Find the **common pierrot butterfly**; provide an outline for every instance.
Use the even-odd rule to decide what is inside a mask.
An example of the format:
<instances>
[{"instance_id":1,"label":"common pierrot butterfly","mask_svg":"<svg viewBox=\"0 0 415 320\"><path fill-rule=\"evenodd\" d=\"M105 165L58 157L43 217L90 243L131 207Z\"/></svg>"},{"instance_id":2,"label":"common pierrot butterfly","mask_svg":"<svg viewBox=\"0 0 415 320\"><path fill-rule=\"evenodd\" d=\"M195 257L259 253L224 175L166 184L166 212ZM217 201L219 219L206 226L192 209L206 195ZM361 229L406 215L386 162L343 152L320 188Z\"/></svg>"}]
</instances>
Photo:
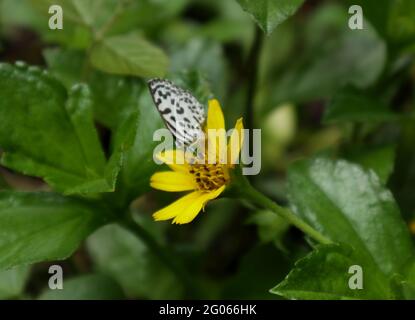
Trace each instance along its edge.
<instances>
[{"instance_id":1,"label":"common pierrot butterfly","mask_svg":"<svg viewBox=\"0 0 415 320\"><path fill-rule=\"evenodd\" d=\"M206 118L204 106L188 91L173 84L171 81L163 79L153 79L148 81L149 88L154 102L167 127L176 139L176 146L181 147L185 147L190 150L194 150L194 146L204 137L204 133L203 128Z\"/></svg>"}]
</instances>

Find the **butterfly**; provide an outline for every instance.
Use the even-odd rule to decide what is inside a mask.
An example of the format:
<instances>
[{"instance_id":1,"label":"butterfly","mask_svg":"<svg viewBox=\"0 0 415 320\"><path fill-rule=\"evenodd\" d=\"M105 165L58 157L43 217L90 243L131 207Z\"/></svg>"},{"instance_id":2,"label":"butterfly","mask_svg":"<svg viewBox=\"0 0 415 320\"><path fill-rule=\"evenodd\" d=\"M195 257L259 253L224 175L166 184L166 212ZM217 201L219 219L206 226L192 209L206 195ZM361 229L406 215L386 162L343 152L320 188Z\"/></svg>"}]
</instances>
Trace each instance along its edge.
<instances>
[{"instance_id":1,"label":"butterfly","mask_svg":"<svg viewBox=\"0 0 415 320\"><path fill-rule=\"evenodd\" d=\"M180 147L184 147L194 151L194 147L204 135L203 129L206 118L204 106L188 91L177 86L168 80L155 78L148 81L148 84L152 98L165 124L176 140L176 146Z\"/></svg>"}]
</instances>

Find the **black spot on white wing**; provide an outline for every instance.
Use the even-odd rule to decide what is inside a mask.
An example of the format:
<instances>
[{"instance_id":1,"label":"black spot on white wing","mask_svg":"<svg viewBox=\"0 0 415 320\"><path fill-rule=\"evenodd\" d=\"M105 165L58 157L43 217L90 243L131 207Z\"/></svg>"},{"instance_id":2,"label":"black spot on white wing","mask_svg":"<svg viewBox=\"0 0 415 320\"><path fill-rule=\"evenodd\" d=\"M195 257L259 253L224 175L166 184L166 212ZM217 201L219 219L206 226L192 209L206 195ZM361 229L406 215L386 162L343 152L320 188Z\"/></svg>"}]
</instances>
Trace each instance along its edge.
<instances>
[{"instance_id":1,"label":"black spot on white wing","mask_svg":"<svg viewBox=\"0 0 415 320\"><path fill-rule=\"evenodd\" d=\"M205 120L204 109L203 105L200 104L195 97L185 90L176 86L168 80L158 79L151 79L148 83L153 100L167 127L172 133L176 139L185 145L189 145L195 142L196 138L203 135L202 126Z\"/></svg>"},{"instance_id":2,"label":"black spot on white wing","mask_svg":"<svg viewBox=\"0 0 415 320\"><path fill-rule=\"evenodd\" d=\"M170 108L166 108L163 110L159 109L159 111L161 114L162 115L166 115L171 113L171 109Z\"/></svg>"},{"instance_id":3,"label":"black spot on white wing","mask_svg":"<svg viewBox=\"0 0 415 320\"><path fill-rule=\"evenodd\" d=\"M174 136L176 140L180 141L183 144L187 144L187 141L190 139L180 131L176 130L176 127L169 122L166 122L166 125L167 127Z\"/></svg>"}]
</instances>

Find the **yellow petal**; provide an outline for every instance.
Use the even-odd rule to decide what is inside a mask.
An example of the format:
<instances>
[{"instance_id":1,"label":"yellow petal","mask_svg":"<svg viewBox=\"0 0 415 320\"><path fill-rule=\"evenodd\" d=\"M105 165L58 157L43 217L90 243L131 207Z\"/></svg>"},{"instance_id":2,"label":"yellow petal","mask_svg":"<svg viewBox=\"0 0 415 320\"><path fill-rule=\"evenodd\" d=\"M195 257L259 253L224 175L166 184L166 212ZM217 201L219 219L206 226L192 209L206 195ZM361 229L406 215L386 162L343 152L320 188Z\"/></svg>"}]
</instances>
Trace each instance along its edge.
<instances>
[{"instance_id":1,"label":"yellow petal","mask_svg":"<svg viewBox=\"0 0 415 320\"><path fill-rule=\"evenodd\" d=\"M195 200L200 196L200 192L196 191L198 192L193 192L186 195L180 198L171 204L154 213L153 216L154 220L158 221L163 220L167 220L171 219L175 217L181 213L189 207L191 203Z\"/></svg>"},{"instance_id":2,"label":"yellow petal","mask_svg":"<svg viewBox=\"0 0 415 320\"><path fill-rule=\"evenodd\" d=\"M182 224L191 222L197 215L206 203L206 202L219 196L222 191L226 188L223 185L222 187L212 192L208 193L203 193L199 191L193 192L179 199L168 206L160 210L153 214L153 217L156 221L173 219L174 217L173 223Z\"/></svg>"},{"instance_id":3,"label":"yellow petal","mask_svg":"<svg viewBox=\"0 0 415 320\"><path fill-rule=\"evenodd\" d=\"M232 167L236 164L242 147L243 145L244 138L243 131L244 127L243 126L242 118L239 118L237 121L230 137L229 144L227 150L228 154L227 158L228 164Z\"/></svg>"},{"instance_id":4,"label":"yellow petal","mask_svg":"<svg viewBox=\"0 0 415 320\"><path fill-rule=\"evenodd\" d=\"M219 103L216 99L209 100L208 116L207 120L208 150L208 159L209 163L224 163L226 159L224 159L226 156L226 138L225 123L223 113Z\"/></svg>"},{"instance_id":5,"label":"yellow petal","mask_svg":"<svg viewBox=\"0 0 415 320\"><path fill-rule=\"evenodd\" d=\"M184 224L189 223L193 220L208 201L216 198L222 193L226 186L223 186L218 189L214 191L206 193L196 192L194 193L198 193L198 197L192 201L190 205L185 208L181 213L176 216L172 223L180 224Z\"/></svg>"},{"instance_id":6,"label":"yellow petal","mask_svg":"<svg viewBox=\"0 0 415 320\"><path fill-rule=\"evenodd\" d=\"M189 163L194 160L192 159L194 158L192 154L188 152L186 153L182 150L167 150L163 152L156 155L157 159L158 159L169 166L172 170L180 172L189 172L189 167L188 163Z\"/></svg>"},{"instance_id":7,"label":"yellow petal","mask_svg":"<svg viewBox=\"0 0 415 320\"><path fill-rule=\"evenodd\" d=\"M207 130L208 129L225 129L225 123L223 113L221 107L217 99L210 99L208 105Z\"/></svg>"},{"instance_id":8,"label":"yellow petal","mask_svg":"<svg viewBox=\"0 0 415 320\"><path fill-rule=\"evenodd\" d=\"M174 192L186 191L193 190L197 188L196 182L194 180L193 176L189 173L170 171L166 171L162 172L158 172L152 175L150 182L151 187L161 190L165 191Z\"/></svg>"}]
</instances>

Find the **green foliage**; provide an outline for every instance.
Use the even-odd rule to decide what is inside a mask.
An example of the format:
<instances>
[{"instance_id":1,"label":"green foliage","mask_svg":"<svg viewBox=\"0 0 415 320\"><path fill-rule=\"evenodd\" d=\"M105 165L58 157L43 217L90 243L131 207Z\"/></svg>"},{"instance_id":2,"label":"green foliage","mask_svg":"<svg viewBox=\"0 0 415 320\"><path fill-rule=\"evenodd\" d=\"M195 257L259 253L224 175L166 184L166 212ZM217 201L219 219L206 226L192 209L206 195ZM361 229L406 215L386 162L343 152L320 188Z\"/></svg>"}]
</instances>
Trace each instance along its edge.
<instances>
[{"instance_id":1,"label":"green foliage","mask_svg":"<svg viewBox=\"0 0 415 320\"><path fill-rule=\"evenodd\" d=\"M29 276L30 270L30 266L19 266L8 270L4 270L0 272L0 299L10 299L19 297L23 293L26 282Z\"/></svg>"},{"instance_id":2,"label":"green foliage","mask_svg":"<svg viewBox=\"0 0 415 320\"><path fill-rule=\"evenodd\" d=\"M318 246L314 251L296 263L294 268L283 281L271 290L271 292L292 299L330 300L331 299L385 299L392 298L389 292L384 292L384 288L379 287L377 283L378 279L368 272L363 273L364 277L364 285L363 289L351 290L349 287L349 280L351 275L348 271L351 266L355 265L358 261L352 252L344 247L336 245ZM311 273L314 277L309 277Z\"/></svg>"},{"instance_id":3,"label":"green foliage","mask_svg":"<svg viewBox=\"0 0 415 320\"><path fill-rule=\"evenodd\" d=\"M116 225L109 225L96 232L93 236L88 239L88 248L98 270L115 278L129 296L140 298L161 299L168 297L172 298L180 296L181 290L180 286L172 273L162 265L158 261L145 244L128 231Z\"/></svg>"},{"instance_id":4,"label":"green foliage","mask_svg":"<svg viewBox=\"0 0 415 320\"><path fill-rule=\"evenodd\" d=\"M41 177L57 190L67 194L80 193L94 193L112 191L119 170L122 153L116 151L107 164L94 127L92 117L92 103L89 89L85 86L75 86L68 94L61 84L39 69L19 64L15 66L4 64L0 66L0 77L4 83L0 89L0 94L9 98L1 101L0 112L1 119L0 142L5 151L2 156L1 161L3 165L26 174ZM13 129L14 135L7 134ZM43 97L50 97L47 101Z\"/></svg>"},{"instance_id":5,"label":"green foliage","mask_svg":"<svg viewBox=\"0 0 415 320\"><path fill-rule=\"evenodd\" d=\"M269 291L269 283L272 282L281 280L281 276L289 271L289 260L285 257L272 246L270 245L259 245L248 252L243 258L237 272L233 278L229 279L224 288L221 298L248 299L275 299L279 297L273 296Z\"/></svg>"},{"instance_id":6,"label":"green foliage","mask_svg":"<svg viewBox=\"0 0 415 320\"><path fill-rule=\"evenodd\" d=\"M334 161L323 158L311 159L313 160L298 162L289 172L289 197L294 211L302 218L332 240L339 243L346 243L353 247L353 263L363 267L369 287L365 290L364 294L371 298L393 298L393 293L390 283L392 277L396 274L403 274L408 263L414 263L413 245L408 232L400 216L399 210L391 193L382 184L373 171L369 172L365 171L360 167L342 160ZM304 268L315 268L322 260L335 260L338 268L344 268L350 261L343 258L337 250L330 249L311 255L296 266L304 272ZM299 291L299 297L304 297L301 292L306 291L309 298L313 287L306 283L302 285L303 272L292 272L293 284L288 276L286 284L281 284L273 291L292 297ZM326 286L332 286L330 293L340 297L349 295L344 293L344 284L340 286L336 285L345 276L341 274L333 278L329 277ZM315 298L331 297L317 292ZM319 289L324 292L326 288L325 285ZM333 273L330 268L327 272ZM322 276L326 272L321 271Z\"/></svg>"},{"instance_id":7,"label":"green foliage","mask_svg":"<svg viewBox=\"0 0 415 320\"><path fill-rule=\"evenodd\" d=\"M335 93L330 103L325 110L324 121L327 123L356 122L364 122L368 123L376 121L381 121L392 120L397 117L389 110L387 106L376 98L371 96L366 93L363 93L351 88L346 88Z\"/></svg>"},{"instance_id":8,"label":"green foliage","mask_svg":"<svg viewBox=\"0 0 415 320\"><path fill-rule=\"evenodd\" d=\"M37 298L40 300L117 300L124 299L125 297L121 288L113 279L107 276L99 274L88 274L69 279L65 281L64 286L62 290L55 290L47 289Z\"/></svg>"},{"instance_id":9,"label":"green foliage","mask_svg":"<svg viewBox=\"0 0 415 320\"><path fill-rule=\"evenodd\" d=\"M378 146L369 148L357 148L347 155L347 159L360 164L363 168L368 169L372 169L377 175L383 184L386 184L389 178L393 171L395 156L395 147L391 145L386 145L382 146Z\"/></svg>"},{"instance_id":10,"label":"green foliage","mask_svg":"<svg viewBox=\"0 0 415 320\"><path fill-rule=\"evenodd\" d=\"M332 161L322 158L298 163L289 171L289 194L296 213L332 239L337 242L350 244L361 256L368 260L372 260L382 272L388 275L399 273L408 261L413 258L413 246L406 227L401 220L399 209L390 191L383 186L377 176L372 172L366 172L360 167L342 160L338 161ZM374 219L377 223L371 223Z\"/></svg>"},{"instance_id":11,"label":"green foliage","mask_svg":"<svg viewBox=\"0 0 415 320\"><path fill-rule=\"evenodd\" d=\"M267 109L288 101L301 102L329 97L340 88L347 85L351 85L360 88L366 88L375 82L383 70L386 60L386 48L385 44L372 27L367 23L364 30L357 32L346 28L349 17L346 10L342 7L333 4L316 11L303 29L303 35L306 39L303 44L304 48L300 52L294 51L296 58L291 61L291 65L279 78L272 93L272 104L267 103Z\"/></svg>"},{"instance_id":12,"label":"green foliage","mask_svg":"<svg viewBox=\"0 0 415 320\"><path fill-rule=\"evenodd\" d=\"M94 45L92 48L90 57L92 65L98 69L112 74L133 75L144 77L161 77L165 75L167 68L168 62L167 58L163 52L145 40L140 36L136 34L128 34L124 35L119 35L106 38Z\"/></svg>"},{"instance_id":13,"label":"green foliage","mask_svg":"<svg viewBox=\"0 0 415 320\"><path fill-rule=\"evenodd\" d=\"M252 217L250 217L249 222L257 225L258 231L258 235L261 241L266 242L272 242L281 250L285 251L283 243L283 239L288 228L289 224L281 217L276 215L272 212L264 210L254 213Z\"/></svg>"},{"instance_id":14,"label":"green foliage","mask_svg":"<svg viewBox=\"0 0 415 320\"><path fill-rule=\"evenodd\" d=\"M0 240L0 269L6 269L14 266L36 263L34 262L65 259L75 251L83 239L101 225L111 221L111 215L101 208L84 201L65 197L51 193L24 193L9 191L0 192L0 222L2 226L3 235Z\"/></svg>"},{"instance_id":15,"label":"green foliage","mask_svg":"<svg viewBox=\"0 0 415 320\"><path fill-rule=\"evenodd\" d=\"M415 299L415 263L413 237L415 226L415 187L414 64L415 6L413 0L350 0L328 1L282 0L176 0L0 0L0 221L0 299L199 299ZM247 192L240 203L233 198L217 200L205 207L192 224L179 226L153 221L150 214L177 199L177 195L150 191L149 179L154 172L167 169L154 163L153 152L160 141L153 141L155 131L165 126L151 98L146 79L164 76L192 93L205 106L210 98L217 98L222 105L228 129L242 116L246 127L263 129L261 175L250 178L250 183L269 197L250 198ZM49 260L64 266L64 290L49 290L47 286ZM350 30L348 8L355 3L363 7L364 30ZM51 30L48 26L50 4L63 6L64 30ZM349 289L350 266L362 266L363 290ZM234 196L237 189L227 188L225 196Z\"/></svg>"},{"instance_id":16,"label":"green foliage","mask_svg":"<svg viewBox=\"0 0 415 320\"><path fill-rule=\"evenodd\" d=\"M269 34L280 24L295 13L302 4L303 4L304 0L237 0L241 7L250 14L257 24L261 27L263 31Z\"/></svg>"},{"instance_id":17,"label":"green foliage","mask_svg":"<svg viewBox=\"0 0 415 320\"><path fill-rule=\"evenodd\" d=\"M397 0L394 4L390 9L390 15L388 27L389 33L393 38L400 40L407 40L412 39L415 34L415 23L414 19L415 15L415 2L408 0Z\"/></svg>"}]
</instances>

